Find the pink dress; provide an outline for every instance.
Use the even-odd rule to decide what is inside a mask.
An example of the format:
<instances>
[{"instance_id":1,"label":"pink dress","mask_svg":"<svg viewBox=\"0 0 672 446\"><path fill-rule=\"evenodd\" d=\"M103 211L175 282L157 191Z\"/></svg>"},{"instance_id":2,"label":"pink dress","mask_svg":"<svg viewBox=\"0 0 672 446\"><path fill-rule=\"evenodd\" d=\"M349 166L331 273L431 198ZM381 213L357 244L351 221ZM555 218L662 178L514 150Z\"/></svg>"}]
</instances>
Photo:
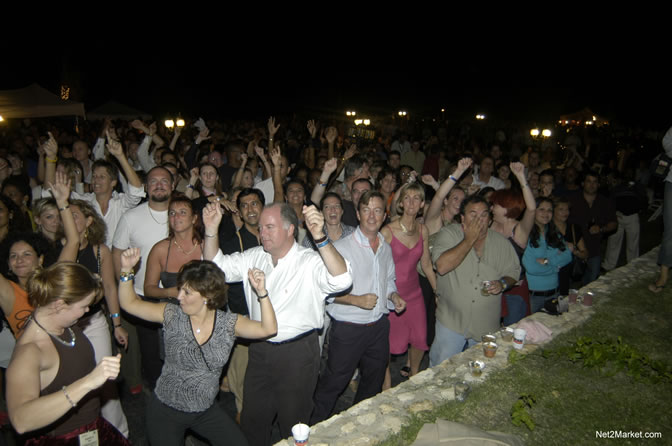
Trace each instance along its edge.
<instances>
[{"instance_id":1,"label":"pink dress","mask_svg":"<svg viewBox=\"0 0 672 446\"><path fill-rule=\"evenodd\" d=\"M418 274L416 268L423 252L423 240L421 231L418 242L412 249L408 248L392 234L391 247L395 264L396 280L396 286L399 294L407 305L405 311L399 315L392 311L389 315L390 327L390 354L402 354L406 352L409 344L422 351L427 351L428 347L426 342L427 332L426 311Z\"/></svg>"}]
</instances>

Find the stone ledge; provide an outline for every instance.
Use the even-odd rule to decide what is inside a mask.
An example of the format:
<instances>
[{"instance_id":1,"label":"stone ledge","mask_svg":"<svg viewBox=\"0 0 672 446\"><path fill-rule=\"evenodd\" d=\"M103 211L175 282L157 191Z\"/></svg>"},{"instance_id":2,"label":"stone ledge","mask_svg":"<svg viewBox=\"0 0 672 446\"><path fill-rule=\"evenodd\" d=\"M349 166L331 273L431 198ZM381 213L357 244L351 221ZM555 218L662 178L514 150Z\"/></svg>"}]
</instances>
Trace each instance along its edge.
<instances>
[{"instance_id":1,"label":"stone ledge","mask_svg":"<svg viewBox=\"0 0 672 446\"><path fill-rule=\"evenodd\" d=\"M372 446L401 431L408 415L431 410L455 398L453 385L456 381L463 380L475 385L485 382L491 372L509 367L507 359L513 343L500 340L497 354L492 358L484 358L480 344L450 358L439 365L425 370L406 381L312 427L309 444L313 446ZM609 301L608 293L611 289L620 288L643 276L656 273L658 269L657 262L658 247L625 265L601 276L598 280L580 289L581 293L591 291L596 294L595 305L600 306ZM578 326L591 317L595 309L578 304L570 304L570 311L557 317L538 312L525 319L540 321L552 331L551 339ZM468 362L477 359L485 362L486 366L481 377L473 378L468 369ZM294 445L293 438L278 442L275 446ZM539 345L525 345L523 352L534 351Z\"/></svg>"}]
</instances>

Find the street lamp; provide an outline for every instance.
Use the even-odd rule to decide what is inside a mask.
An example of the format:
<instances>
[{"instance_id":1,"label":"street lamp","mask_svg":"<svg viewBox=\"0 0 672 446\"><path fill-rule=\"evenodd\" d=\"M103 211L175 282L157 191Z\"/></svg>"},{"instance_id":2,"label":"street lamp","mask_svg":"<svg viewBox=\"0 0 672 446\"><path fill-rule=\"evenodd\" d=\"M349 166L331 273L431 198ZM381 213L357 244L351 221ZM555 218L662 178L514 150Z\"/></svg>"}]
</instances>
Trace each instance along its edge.
<instances>
[{"instance_id":1,"label":"street lamp","mask_svg":"<svg viewBox=\"0 0 672 446\"><path fill-rule=\"evenodd\" d=\"M542 136L546 138L550 137L552 133L551 130L545 129L542 132Z\"/></svg>"},{"instance_id":2,"label":"street lamp","mask_svg":"<svg viewBox=\"0 0 672 446\"><path fill-rule=\"evenodd\" d=\"M535 138L539 136L540 132L538 128L535 128L530 130L530 135Z\"/></svg>"},{"instance_id":3,"label":"street lamp","mask_svg":"<svg viewBox=\"0 0 672 446\"><path fill-rule=\"evenodd\" d=\"M402 117L403 117L407 116L407 112L402 110L401 109L398 113L399 116Z\"/></svg>"},{"instance_id":4,"label":"street lamp","mask_svg":"<svg viewBox=\"0 0 672 446\"><path fill-rule=\"evenodd\" d=\"M476 117L477 120L484 120L486 119L485 115L481 114L477 114Z\"/></svg>"},{"instance_id":5,"label":"street lamp","mask_svg":"<svg viewBox=\"0 0 672 446\"><path fill-rule=\"evenodd\" d=\"M356 116L356 112L354 110L352 111L348 110L350 111L346 111L346 115L351 117Z\"/></svg>"},{"instance_id":6,"label":"street lamp","mask_svg":"<svg viewBox=\"0 0 672 446\"><path fill-rule=\"evenodd\" d=\"M164 122L165 127L171 130L172 130L176 127L183 127L185 126L185 122L183 118L181 118L178 114L178 117L174 119L170 118L166 119Z\"/></svg>"}]
</instances>

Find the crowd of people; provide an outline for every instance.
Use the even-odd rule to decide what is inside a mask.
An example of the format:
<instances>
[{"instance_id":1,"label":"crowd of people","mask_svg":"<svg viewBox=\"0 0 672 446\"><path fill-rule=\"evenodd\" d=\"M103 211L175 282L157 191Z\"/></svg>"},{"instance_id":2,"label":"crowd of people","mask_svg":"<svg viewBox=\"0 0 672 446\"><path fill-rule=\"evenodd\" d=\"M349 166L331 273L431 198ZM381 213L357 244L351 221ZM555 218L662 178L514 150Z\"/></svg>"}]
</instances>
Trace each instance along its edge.
<instances>
[{"instance_id":1,"label":"crowd of people","mask_svg":"<svg viewBox=\"0 0 672 446\"><path fill-rule=\"evenodd\" d=\"M59 121L24 121L0 134L0 243L9 263L0 265L0 308L4 314L0 342L1 366L6 369L8 417L18 436L32 445L70 439L96 431L101 440L125 444L130 432L119 398L118 382L134 395L148 389L146 435L152 445L182 444L189 428L214 444L269 445L276 421L282 437L289 437L294 423L327 420L348 384L355 390L355 404L391 387L390 356L408 354L402 377L417 375L426 354L432 367L480 341L481 337L537 311L551 311L553 300L617 267L624 237L627 262L639 256L639 216L657 197L648 161L632 140L619 146L599 132L568 132L552 141L528 141L516 131L477 135L468 128L381 125L374 140L356 136L346 125L270 118L266 123L198 121L171 131L141 120L85 123L76 132ZM666 206L660 277L648 289L657 294L667 285L672 219ZM220 390L234 393L238 415L232 420L215 401ZM672 128L663 140L666 150L672 151ZM326 365L320 373L322 349L326 349ZM666 198L672 177L664 178ZM66 360L72 370L58 368Z\"/></svg>"}]
</instances>

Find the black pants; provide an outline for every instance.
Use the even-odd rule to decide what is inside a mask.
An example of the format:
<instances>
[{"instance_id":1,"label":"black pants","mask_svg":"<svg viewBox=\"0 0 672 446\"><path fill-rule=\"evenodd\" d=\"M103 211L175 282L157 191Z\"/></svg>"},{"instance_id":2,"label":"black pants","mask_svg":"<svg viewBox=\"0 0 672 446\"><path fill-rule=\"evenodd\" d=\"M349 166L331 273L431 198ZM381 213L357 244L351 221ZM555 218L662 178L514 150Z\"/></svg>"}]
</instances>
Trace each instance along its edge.
<instances>
[{"instance_id":1,"label":"black pants","mask_svg":"<svg viewBox=\"0 0 672 446\"><path fill-rule=\"evenodd\" d=\"M150 322L131 316L129 320L136 328L141 354L141 359L142 375L150 390L154 389L157 380L160 375L163 364L161 357L162 346L160 340L159 333L162 328L161 324ZM143 296L138 296L145 301L158 302L156 299L146 298Z\"/></svg>"},{"instance_id":2,"label":"black pants","mask_svg":"<svg viewBox=\"0 0 672 446\"><path fill-rule=\"evenodd\" d=\"M358 325L332 320L330 331L327 367L320 377L315 394L315 407L310 424L314 424L328 418L331 414L338 398L343 392L351 379L356 368L359 367L360 377L358 388L353 405L381 392L386 369L389 359L389 319L384 316L372 325Z\"/></svg>"},{"instance_id":3,"label":"black pants","mask_svg":"<svg viewBox=\"0 0 672 446\"><path fill-rule=\"evenodd\" d=\"M249 348L249 360L244 383L243 409L241 416L241 427L251 446L268 446L271 442L271 430L276 414L282 438L289 438L292 426L300 422L307 423L313 408L312 397L316 386L320 362L320 354L317 331L312 333L293 342L281 344L274 344L267 342L252 342Z\"/></svg>"},{"instance_id":4,"label":"black pants","mask_svg":"<svg viewBox=\"0 0 672 446\"><path fill-rule=\"evenodd\" d=\"M244 446L248 444L241 430L221 406L216 402L208 409L202 412L190 413L176 410L164 404L153 394L147 405L146 414L147 437L151 446L183 446L186 430L190 429L197 434L209 440L211 445L231 445Z\"/></svg>"}]
</instances>

